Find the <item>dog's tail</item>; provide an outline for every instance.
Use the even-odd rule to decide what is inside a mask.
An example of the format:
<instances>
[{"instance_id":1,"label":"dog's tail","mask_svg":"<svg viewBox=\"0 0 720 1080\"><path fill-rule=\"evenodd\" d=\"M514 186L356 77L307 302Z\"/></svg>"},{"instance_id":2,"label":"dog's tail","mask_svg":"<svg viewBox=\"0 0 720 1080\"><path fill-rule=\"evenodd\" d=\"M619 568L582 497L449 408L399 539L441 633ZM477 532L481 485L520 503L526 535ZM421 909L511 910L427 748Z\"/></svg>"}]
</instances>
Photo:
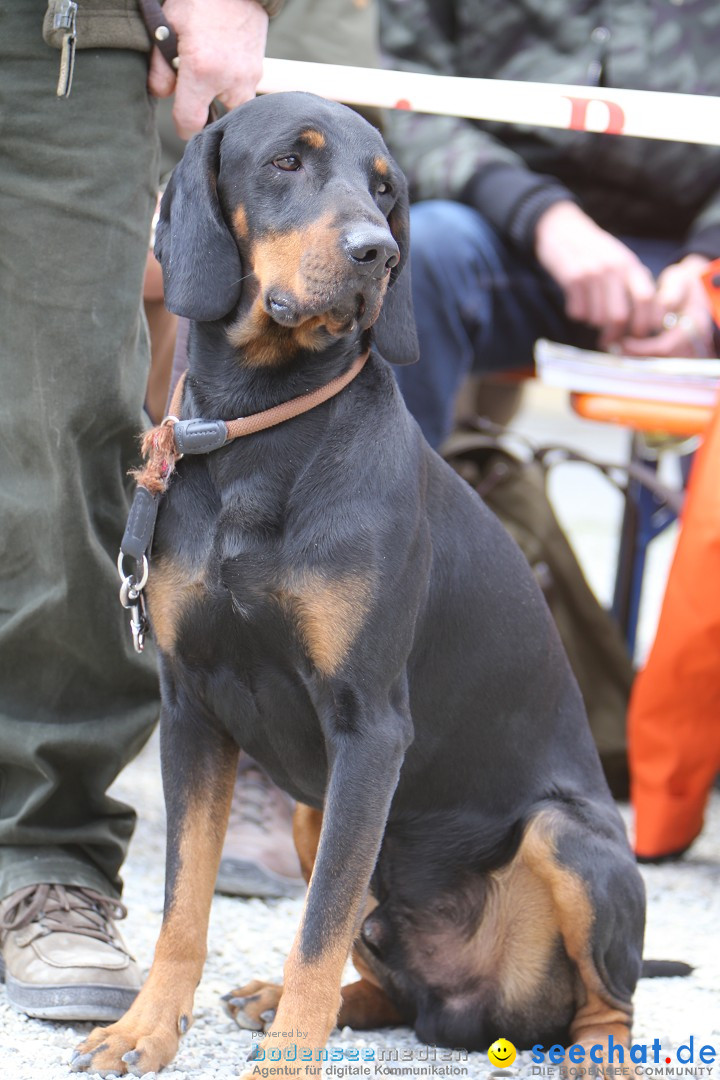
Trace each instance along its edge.
<instances>
[{"instance_id":1,"label":"dog's tail","mask_svg":"<svg viewBox=\"0 0 720 1080\"><path fill-rule=\"evenodd\" d=\"M667 960L644 960L642 966L640 978L647 978L672 977L687 977L693 972L694 968L690 965L684 962Z\"/></svg>"}]
</instances>

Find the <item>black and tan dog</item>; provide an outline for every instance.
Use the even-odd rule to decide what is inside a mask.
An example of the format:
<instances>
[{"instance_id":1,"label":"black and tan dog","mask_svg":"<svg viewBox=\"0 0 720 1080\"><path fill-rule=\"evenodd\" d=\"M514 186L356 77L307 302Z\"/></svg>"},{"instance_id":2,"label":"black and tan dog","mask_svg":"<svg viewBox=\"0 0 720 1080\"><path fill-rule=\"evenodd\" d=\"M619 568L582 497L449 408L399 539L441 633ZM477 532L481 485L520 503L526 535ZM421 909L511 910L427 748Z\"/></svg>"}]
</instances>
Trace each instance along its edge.
<instances>
[{"instance_id":1,"label":"black and tan dog","mask_svg":"<svg viewBox=\"0 0 720 1080\"><path fill-rule=\"evenodd\" d=\"M193 320L182 417L234 418L256 413L330 382L369 348L369 360L352 382L332 399L287 422L180 462L159 511L149 585L150 618L161 656L163 774L168 814L167 886L163 927L148 981L126 1017L85 1041L75 1067L142 1074L168 1063L189 1023L205 956L208 917L236 770L237 746L247 750L299 804L295 835L310 888L281 988L255 982L229 995L228 1007L243 1025L280 1032L306 1032L304 1047L320 1049L336 1022L361 1028L408 1022L427 1043L482 1049L501 1035L521 1047L558 1042L628 1042L632 995L640 969L644 914L643 888L592 743L579 692L542 596L519 550L470 488L428 447L398 394L390 365L417 358L408 280L408 220L405 182L376 131L350 110L303 93L257 98L193 138L163 200L157 245L169 308ZM352 944L361 979L341 991L341 974Z\"/></svg>"}]
</instances>

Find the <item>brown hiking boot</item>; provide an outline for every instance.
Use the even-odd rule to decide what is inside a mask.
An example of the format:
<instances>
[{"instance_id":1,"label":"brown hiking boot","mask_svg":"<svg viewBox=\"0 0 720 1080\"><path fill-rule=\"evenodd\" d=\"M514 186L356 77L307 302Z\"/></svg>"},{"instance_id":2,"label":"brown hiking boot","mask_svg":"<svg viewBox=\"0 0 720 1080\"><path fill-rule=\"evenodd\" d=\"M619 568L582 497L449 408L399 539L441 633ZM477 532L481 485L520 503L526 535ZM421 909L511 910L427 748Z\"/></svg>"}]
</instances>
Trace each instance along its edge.
<instances>
[{"instance_id":1,"label":"brown hiking boot","mask_svg":"<svg viewBox=\"0 0 720 1080\"><path fill-rule=\"evenodd\" d=\"M273 784L267 775L251 758L243 754L240 759L226 836L216 883L216 891L236 896L265 898L294 897L301 895L305 887L292 837L293 800Z\"/></svg>"},{"instance_id":2,"label":"brown hiking boot","mask_svg":"<svg viewBox=\"0 0 720 1080\"><path fill-rule=\"evenodd\" d=\"M123 918L127 914L124 905L89 888L51 884L39 884L19 889L0 902L0 978L4 975L8 1000L14 1007L30 1016L46 1019L84 1021L111 1021L121 1017L137 995L141 982L139 970L114 926L113 918Z\"/></svg>"}]
</instances>

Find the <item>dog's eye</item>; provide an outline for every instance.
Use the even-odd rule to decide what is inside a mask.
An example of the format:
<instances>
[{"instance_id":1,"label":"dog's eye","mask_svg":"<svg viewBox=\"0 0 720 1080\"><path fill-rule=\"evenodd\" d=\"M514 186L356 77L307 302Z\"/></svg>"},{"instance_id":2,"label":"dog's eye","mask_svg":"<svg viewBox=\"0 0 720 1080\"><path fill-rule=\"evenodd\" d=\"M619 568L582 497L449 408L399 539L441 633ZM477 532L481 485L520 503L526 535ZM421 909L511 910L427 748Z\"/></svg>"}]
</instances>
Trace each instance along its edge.
<instances>
[{"instance_id":1,"label":"dog's eye","mask_svg":"<svg viewBox=\"0 0 720 1080\"><path fill-rule=\"evenodd\" d=\"M272 163L275 167L284 171L296 171L301 168L301 162L298 156L294 155L287 155L273 159Z\"/></svg>"},{"instance_id":2,"label":"dog's eye","mask_svg":"<svg viewBox=\"0 0 720 1080\"><path fill-rule=\"evenodd\" d=\"M386 195L392 193L392 185L388 182L383 182L378 186L377 191L377 195Z\"/></svg>"}]
</instances>

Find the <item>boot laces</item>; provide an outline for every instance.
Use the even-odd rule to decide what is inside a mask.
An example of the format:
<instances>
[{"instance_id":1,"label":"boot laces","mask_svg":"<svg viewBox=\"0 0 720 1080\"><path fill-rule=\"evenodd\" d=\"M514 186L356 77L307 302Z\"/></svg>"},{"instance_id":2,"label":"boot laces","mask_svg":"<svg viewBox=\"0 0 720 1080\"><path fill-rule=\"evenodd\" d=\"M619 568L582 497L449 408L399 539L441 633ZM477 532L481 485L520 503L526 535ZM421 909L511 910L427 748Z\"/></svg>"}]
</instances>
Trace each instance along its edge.
<instances>
[{"instance_id":1,"label":"boot laces","mask_svg":"<svg viewBox=\"0 0 720 1080\"><path fill-rule=\"evenodd\" d=\"M120 901L103 895L90 888L52 884L39 884L20 889L11 895L0 918L0 934L19 930L35 922L41 923L45 935L55 932L69 933L93 938L118 948L122 947L114 931L112 920L124 918L127 914L127 909Z\"/></svg>"}]
</instances>

